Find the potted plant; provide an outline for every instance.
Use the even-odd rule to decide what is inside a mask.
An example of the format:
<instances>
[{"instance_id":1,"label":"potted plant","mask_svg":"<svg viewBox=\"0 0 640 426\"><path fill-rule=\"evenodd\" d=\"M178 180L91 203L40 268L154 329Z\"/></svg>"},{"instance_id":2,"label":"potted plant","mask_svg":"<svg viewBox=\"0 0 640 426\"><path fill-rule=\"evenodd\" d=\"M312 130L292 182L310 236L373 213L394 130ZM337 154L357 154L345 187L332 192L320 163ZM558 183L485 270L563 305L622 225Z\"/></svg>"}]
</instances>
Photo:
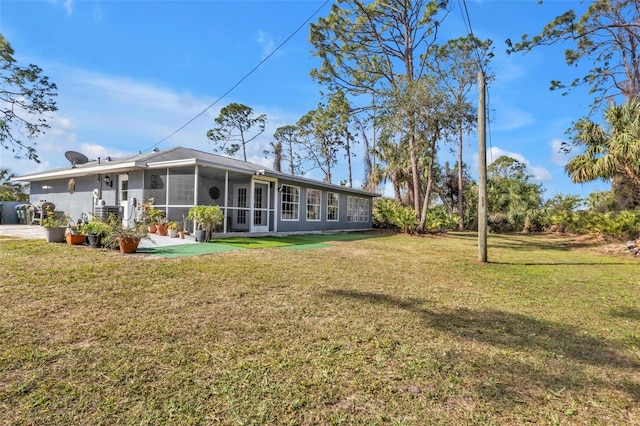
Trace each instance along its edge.
<instances>
[{"instance_id":1,"label":"potted plant","mask_svg":"<svg viewBox=\"0 0 640 426\"><path fill-rule=\"evenodd\" d=\"M167 228L170 222L166 217L162 216L161 216L156 219L156 231L159 236L166 236L167 234Z\"/></svg>"},{"instance_id":2,"label":"potted plant","mask_svg":"<svg viewBox=\"0 0 640 426\"><path fill-rule=\"evenodd\" d=\"M78 245L86 243L86 236L82 233L80 228L82 223L80 219L76 224L70 224L66 229L65 233L65 237L67 244L72 245Z\"/></svg>"},{"instance_id":3,"label":"potted plant","mask_svg":"<svg viewBox=\"0 0 640 426\"><path fill-rule=\"evenodd\" d=\"M107 222L108 230L103 239L103 243L105 247L115 248L119 248L121 253L133 253L137 251L138 245L141 239L145 238L149 238L146 232L136 227L126 227L122 225L122 220L114 215L110 215L109 219Z\"/></svg>"},{"instance_id":4,"label":"potted plant","mask_svg":"<svg viewBox=\"0 0 640 426\"><path fill-rule=\"evenodd\" d=\"M196 221L196 241L202 242L206 242L210 240L212 234L221 223L222 225L224 218L224 214L222 210L219 206L194 206L188 210L188 219Z\"/></svg>"},{"instance_id":5,"label":"potted plant","mask_svg":"<svg viewBox=\"0 0 640 426\"><path fill-rule=\"evenodd\" d=\"M45 228L45 238L47 242L61 242L65 241L65 233L68 225L70 225L71 221L68 215L64 213L61 214L47 209L45 218L41 219L41 226Z\"/></svg>"},{"instance_id":6,"label":"potted plant","mask_svg":"<svg viewBox=\"0 0 640 426\"><path fill-rule=\"evenodd\" d=\"M188 234L187 225L187 217L184 215L182 215L182 226L180 230L178 231L179 237L180 239L184 239L186 234Z\"/></svg>"},{"instance_id":7,"label":"potted plant","mask_svg":"<svg viewBox=\"0 0 640 426\"><path fill-rule=\"evenodd\" d=\"M177 238L180 227L178 223L174 221L171 221L167 226L167 230L169 237L173 238Z\"/></svg>"},{"instance_id":8,"label":"potted plant","mask_svg":"<svg viewBox=\"0 0 640 426\"><path fill-rule=\"evenodd\" d=\"M65 236L65 237L67 244L72 245L77 245L84 244L86 240L86 235L83 234L76 230L72 231L74 232L67 232Z\"/></svg>"},{"instance_id":9,"label":"potted plant","mask_svg":"<svg viewBox=\"0 0 640 426\"><path fill-rule=\"evenodd\" d=\"M103 221L96 220L85 223L80 228L83 234L86 234L89 241L89 245L93 248L101 247L102 243L102 238L106 235L109 230L109 225Z\"/></svg>"},{"instance_id":10,"label":"potted plant","mask_svg":"<svg viewBox=\"0 0 640 426\"><path fill-rule=\"evenodd\" d=\"M155 208L151 206L146 209L146 220L148 223L148 229L149 233L153 233L157 232L157 226L160 220L164 218L164 211Z\"/></svg>"}]
</instances>

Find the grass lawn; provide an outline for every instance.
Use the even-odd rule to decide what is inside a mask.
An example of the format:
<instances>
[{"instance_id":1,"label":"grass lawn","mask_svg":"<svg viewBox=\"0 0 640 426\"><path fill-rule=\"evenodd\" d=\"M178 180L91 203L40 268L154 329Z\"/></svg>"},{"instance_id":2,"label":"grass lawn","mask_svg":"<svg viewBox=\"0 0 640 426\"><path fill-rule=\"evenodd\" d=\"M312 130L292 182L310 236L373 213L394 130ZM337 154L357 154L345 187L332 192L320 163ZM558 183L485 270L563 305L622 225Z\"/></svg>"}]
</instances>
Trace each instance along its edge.
<instances>
[{"instance_id":1,"label":"grass lawn","mask_svg":"<svg viewBox=\"0 0 640 426\"><path fill-rule=\"evenodd\" d=\"M232 250L203 256L160 259L39 241L0 240L0 425L225 424L346 424L446 424L573 424L640 425L640 260L621 252L607 252L602 246L558 236L489 236L489 264L477 263L477 242L474 234L454 233L435 237L381 236L353 241L323 242L327 247L314 250L285 250L276 247L253 250Z\"/></svg>"}]
</instances>

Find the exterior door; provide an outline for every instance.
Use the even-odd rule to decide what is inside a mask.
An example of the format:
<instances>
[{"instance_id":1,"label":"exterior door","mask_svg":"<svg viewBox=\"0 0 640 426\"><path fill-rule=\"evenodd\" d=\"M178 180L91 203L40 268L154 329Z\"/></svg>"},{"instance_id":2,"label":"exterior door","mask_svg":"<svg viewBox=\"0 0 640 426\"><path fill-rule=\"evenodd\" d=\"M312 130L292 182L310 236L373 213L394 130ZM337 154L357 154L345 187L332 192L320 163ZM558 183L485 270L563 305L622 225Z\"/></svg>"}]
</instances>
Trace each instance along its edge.
<instances>
[{"instance_id":1,"label":"exterior door","mask_svg":"<svg viewBox=\"0 0 640 426\"><path fill-rule=\"evenodd\" d=\"M253 205L252 232L269 232L269 211L270 207L269 190L269 183L255 182L254 184Z\"/></svg>"},{"instance_id":2,"label":"exterior door","mask_svg":"<svg viewBox=\"0 0 640 426\"><path fill-rule=\"evenodd\" d=\"M123 226L128 227L134 225L134 218L130 216L132 216L132 212L129 199L128 178L130 177L126 174L122 174L118 176L118 197L119 203L122 209L123 219Z\"/></svg>"},{"instance_id":3,"label":"exterior door","mask_svg":"<svg viewBox=\"0 0 640 426\"><path fill-rule=\"evenodd\" d=\"M233 230L248 231L250 230L249 199L249 185L234 185L233 220Z\"/></svg>"}]
</instances>

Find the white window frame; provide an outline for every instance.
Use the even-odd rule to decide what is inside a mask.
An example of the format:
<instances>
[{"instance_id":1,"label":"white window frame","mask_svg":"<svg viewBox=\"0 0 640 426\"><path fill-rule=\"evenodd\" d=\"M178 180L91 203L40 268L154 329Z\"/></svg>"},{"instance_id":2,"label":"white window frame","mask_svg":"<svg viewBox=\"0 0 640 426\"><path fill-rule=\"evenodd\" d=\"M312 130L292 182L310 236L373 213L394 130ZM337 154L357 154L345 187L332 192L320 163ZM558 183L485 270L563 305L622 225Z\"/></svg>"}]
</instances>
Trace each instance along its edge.
<instances>
[{"instance_id":1,"label":"white window frame","mask_svg":"<svg viewBox=\"0 0 640 426\"><path fill-rule=\"evenodd\" d=\"M300 213L300 187L291 185L283 184L281 188L281 213L280 211L282 221L299 221ZM295 194L291 194L292 196L295 195L295 201L285 201L285 195L288 194L287 189L295 190ZM296 217L285 217L285 215L292 214L292 216L294 212ZM286 205L292 207L291 211L284 206Z\"/></svg>"},{"instance_id":2,"label":"white window frame","mask_svg":"<svg viewBox=\"0 0 640 426\"><path fill-rule=\"evenodd\" d=\"M339 208L340 202L339 193L333 192L327 192L327 209L326 216L328 222L334 222L339 221ZM335 218L331 218L331 212L335 210ZM335 204L331 204L332 199L335 200Z\"/></svg>"},{"instance_id":3,"label":"white window frame","mask_svg":"<svg viewBox=\"0 0 640 426\"><path fill-rule=\"evenodd\" d=\"M306 193L306 221L320 221L321 219L322 195L322 191L318 189L307 188ZM310 198L311 194L315 194L317 197L317 203L311 203ZM316 217L310 217L310 215L314 216Z\"/></svg>"},{"instance_id":4,"label":"white window frame","mask_svg":"<svg viewBox=\"0 0 640 426\"><path fill-rule=\"evenodd\" d=\"M347 207L347 222L360 222L364 223L369 222L370 212L370 200L366 198L353 196L348 196Z\"/></svg>"}]
</instances>

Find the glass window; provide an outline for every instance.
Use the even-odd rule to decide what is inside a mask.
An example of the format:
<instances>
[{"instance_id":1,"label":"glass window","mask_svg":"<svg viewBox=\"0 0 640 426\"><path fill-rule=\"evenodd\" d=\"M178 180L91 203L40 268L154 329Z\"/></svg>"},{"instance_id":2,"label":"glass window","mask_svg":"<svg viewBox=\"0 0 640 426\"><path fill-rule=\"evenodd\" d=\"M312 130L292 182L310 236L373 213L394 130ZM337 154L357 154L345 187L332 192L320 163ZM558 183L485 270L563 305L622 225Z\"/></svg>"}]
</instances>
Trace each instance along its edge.
<instances>
[{"instance_id":1,"label":"glass window","mask_svg":"<svg viewBox=\"0 0 640 426\"><path fill-rule=\"evenodd\" d=\"M321 191L316 189L307 189L307 221L319 221L321 218Z\"/></svg>"},{"instance_id":2,"label":"glass window","mask_svg":"<svg viewBox=\"0 0 640 426\"><path fill-rule=\"evenodd\" d=\"M360 197L349 196L347 203L347 222L368 222L370 214L369 199L364 198Z\"/></svg>"},{"instance_id":3,"label":"glass window","mask_svg":"<svg viewBox=\"0 0 640 426\"><path fill-rule=\"evenodd\" d=\"M247 224L247 210L242 209L247 207L247 188L242 187L238 188L237 205L239 209L237 212L237 224Z\"/></svg>"},{"instance_id":4,"label":"glass window","mask_svg":"<svg viewBox=\"0 0 640 426\"><path fill-rule=\"evenodd\" d=\"M327 221L339 221L339 194L331 192L327 192Z\"/></svg>"},{"instance_id":5,"label":"glass window","mask_svg":"<svg viewBox=\"0 0 640 426\"><path fill-rule=\"evenodd\" d=\"M300 193L299 187L292 186L288 185L282 185L281 198L281 216L282 220L299 220L299 191Z\"/></svg>"},{"instance_id":6,"label":"glass window","mask_svg":"<svg viewBox=\"0 0 640 426\"><path fill-rule=\"evenodd\" d=\"M169 176L168 180L169 190L169 200L168 204L173 205L192 205L194 202L194 167L182 168L169 169Z\"/></svg>"}]
</instances>

